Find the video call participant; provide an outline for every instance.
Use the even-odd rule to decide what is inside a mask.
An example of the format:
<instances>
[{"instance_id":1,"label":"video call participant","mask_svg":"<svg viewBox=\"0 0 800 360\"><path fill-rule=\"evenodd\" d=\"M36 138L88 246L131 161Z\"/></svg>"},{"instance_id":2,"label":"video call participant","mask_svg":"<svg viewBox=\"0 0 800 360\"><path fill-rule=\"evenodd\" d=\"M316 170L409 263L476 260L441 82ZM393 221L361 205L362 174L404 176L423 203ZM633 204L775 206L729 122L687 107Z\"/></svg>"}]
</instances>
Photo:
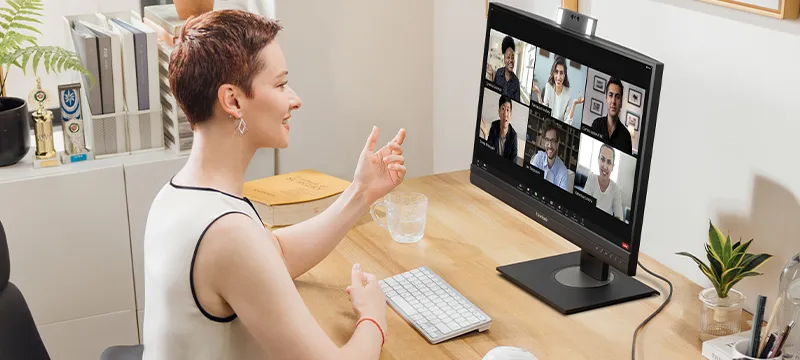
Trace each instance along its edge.
<instances>
[{"instance_id":1,"label":"video call participant","mask_svg":"<svg viewBox=\"0 0 800 360\"><path fill-rule=\"evenodd\" d=\"M570 84L567 72L566 60L564 57L556 55L547 83L545 85L544 97L542 97L542 93L540 88L534 84L533 91L538 95L538 102L545 105L551 109L551 116L563 122L571 123L571 120L574 116L574 110L577 105L583 103L584 99L580 96L571 102Z\"/></svg>"},{"instance_id":2,"label":"video call participant","mask_svg":"<svg viewBox=\"0 0 800 360\"><path fill-rule=\"evenodd\" d=\"M585 187L583 191L596 199L596 207L621 220L623 220L622 194L620 189L616 183L609 178L614 169L616 154L613 148L607 144L603 144L600 149L599 159L599 168L600 172L599 176L593 173L588 176Z\"/></svg>"},{"instance_id":3,"label":"video call participant","mask_svg":"<svg viewBox=\"0 0 800 360\"><path fill-rule=\"evenodd\" d=\"M557 156L559 145L558 129L553 122L547 122L546 129L544 135L544 143L545 151L539 150L537 154L531 159L530 164L544 171L544 179L569 192L568 183L569 172L563 161Z\"/></svg>"},{"instance_id":4,"label":"video call participant","mask_svg":"<svg viewBox=\"0 0 800 360\"><path fill-rule=\"evenodd\" d=\"M515 44L513 38L507 35L503 40L501 45L501 49L503 53L505 66L494 71L494 82L503 89L503 94L516 101L520 102L520 85L519 80L513 71L514 70L515 52Z\"/></svg>"},{"instance_id":5,"label":"video call participant","mask_svg":"<svg viewBox=\"0 0 800 360\"><path fill-rule=\"evenodd\" d=\"M622 104L622 100L624 88L619 78L611 77L606 87L606 103L608 108L608 112L606 116L601 116L594 120L591 127L593 131L600 133L602 137L602 141L628 154L632 154L632 142L630 133L620 120L619 116Z\"/></svg>"},{"instance_id":6,"label":"video call participant","mask_svg":"<svg viewBox=\"0 0 800 360\"><path fill-rule=\"evenodd\" d=\"M507 159L514 161L517 157L517 146L518 148L517 134L510 123L512 114L512 102L510 98L504 95L501 95L498 106L499 119L492 122L487 139L488 144L496 148L498 154Z\"/></svg>"}]
</instances>

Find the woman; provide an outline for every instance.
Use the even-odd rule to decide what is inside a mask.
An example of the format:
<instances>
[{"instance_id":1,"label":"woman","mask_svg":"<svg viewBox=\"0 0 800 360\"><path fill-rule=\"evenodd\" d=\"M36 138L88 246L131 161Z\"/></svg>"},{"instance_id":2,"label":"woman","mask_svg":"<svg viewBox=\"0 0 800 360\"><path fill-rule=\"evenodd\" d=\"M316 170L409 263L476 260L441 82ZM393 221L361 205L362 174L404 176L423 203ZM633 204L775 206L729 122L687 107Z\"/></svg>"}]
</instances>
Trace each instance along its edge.
<instances>
[{"instance_id":1,"label":"woman","mask_svg":"<svg viewBox=\"0 0 800 360\"><path fill-rule=\"evenodd\" d=\"M315 321L292 281L325 258L373 202L395 188L406 176L402 145L406 133L402 129L390 143L375 152L378 130L374 127L359 158L352 184L327 211L303 223L271 232L265 229L248 199L242 197L245 170L258 147L284 148L288 147L291 113L303 104L288 85L285 58L275 38L282 26L260 16L236 10L209 12L186 22L169 61L170 88L193 126L194 142L187 163L159 193L151 206L145 233L145 285L144 360L265 359L378 359L386 333L386 301L374 275L363 272L357 263L350 274L352 282L347 291L358 320L351 338L344 346L338 348Z\"/></svg>"},{"instance_id":2,"label":"woman","mask_svg":"<svg viewBox=\"0 0 800 360\"><path fill-rule=\"evenodd\" d=\"M564 57L556 55L547 83L545 85L544 97L542 97L542 93L540 88L534 84L533 91L537 94L538 102L548 106L551 110L551 116L563 122L571 124L574 113L575 107L583 102L583 98L579 94L578 98L571 102L570 84L567 72L566 60Z\"/></svg>"}]
</instances>

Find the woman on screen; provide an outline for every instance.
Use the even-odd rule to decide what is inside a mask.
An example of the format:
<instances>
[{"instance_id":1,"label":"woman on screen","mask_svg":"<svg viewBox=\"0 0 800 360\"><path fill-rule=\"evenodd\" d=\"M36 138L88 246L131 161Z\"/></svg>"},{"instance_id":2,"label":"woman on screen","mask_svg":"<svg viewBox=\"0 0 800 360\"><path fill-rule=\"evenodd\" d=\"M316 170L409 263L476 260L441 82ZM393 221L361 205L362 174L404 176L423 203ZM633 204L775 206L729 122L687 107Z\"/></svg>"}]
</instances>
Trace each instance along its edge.
<instances>
[{"instance_id":1,"label":"woman on screen","mask_svg":"<svg viewBox=\"0 0 800 360\"><path fill-rule=\"evenodd\" d=\"M517 134L510 123L512 115L512 101L506 95L501 95L499 102L499 119L494 121L490 128L487 142L490 146L494 147L498 154L507 159L513 161L517 158L518 148Z\"/></svg>"},{"instance_id":2,"label":"woman on screen","mask_svg":"<svg viewBox=\"0 0 800 360\"><path fill-rule=\"evenodd\" d=\"M518 78L514 72L515 56L515 44L513 38L507 35L502 42L501 48L503 53L504 67L497 69L494 73L494 82L501 87L504 95L520 103L520 84Z\"/></svg>"},{"instance_id":3,"label":"woman on screen","mask_svg":"<svg viewBox=\"0 0 800 360\"><path fill-rule=\"evenodd\" d=\"M404 129L385 145L377 149L378 129L373 128L358 158L351 184L329 208L305 222L279 229L266 229L250 200L243 196L245 174L258 148L287 148L290 141L290 119L293 111L299 110L303 102L287 84L288 72L285 58L276 37L282 27L278 22L239 10L218 10L186 20L169 60L169 86L192 127L194 143L184 166L160 190L149 209L144 238L145 317L143 328L143 360L279 359L339 359L378 360L386 332L386 299L374 274L367 273L356 263L346 275L349 286L340 290L351 299L354 315L335 314L351 324L352 334L339 334L332 340L320 326L303 301L293 280L324 260L375 201L392 191L406 176L403 153ZM318 151L325 152L327 144L320 144Z\"/></svg>"},{"instance_id":4,"label":"woman on screen","mask_svg":"<svg viewBox=\"0 0 800 360\"><path fill-rule=\"evenodd\" d=\"M551 109L551 116L563 122L571 124L575 107L583 102L582 95L573 101L571 101L570 84L567 69L566 60L564 57L556 55L548 80L545 86L544 96L539 87L534 84L532 89L537 95L538 101Z\"/></svg>"}]
</instances>

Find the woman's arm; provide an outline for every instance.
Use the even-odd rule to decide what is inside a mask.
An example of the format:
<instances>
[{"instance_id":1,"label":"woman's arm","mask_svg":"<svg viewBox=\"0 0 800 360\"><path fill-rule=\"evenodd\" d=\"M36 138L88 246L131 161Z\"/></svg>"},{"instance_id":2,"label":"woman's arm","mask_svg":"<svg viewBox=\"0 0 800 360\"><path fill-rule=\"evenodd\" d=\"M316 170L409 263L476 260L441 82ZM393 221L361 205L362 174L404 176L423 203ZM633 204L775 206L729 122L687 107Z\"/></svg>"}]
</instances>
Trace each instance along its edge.
<instances>
[{"instance_id":1,"label":"woman's arm","mask_svg":"<svg viewBox=\"0 0 800 360\"><path fill-rule=\"evenodd\" d=\"M303 222L288 227L276 229L273 232L281 247L284 261L291 277L296 278L312 268L329 254L368 209L369 204L363 191L358 183L352 183L331 206L318 215Z\"/></svg>"},{"instance_id":2,"label":"woman's arm","mask_svg":"<svg viewBox=\"0 0 800 360\"><path fill-rule=\"evenodd\" d=\"M336 346L318 324L300 296L282 260L277 245L247 216L240 214L231 214L222 217L209 228L200 244L195 265L195 288L205 287L222 298L233 310L270 359L365 359L378 359L381 347L381 331L373 324L364 321L356 328L349 342L341 347ZM385 297L383 313L375 305L370 313L362 313L361 316L370 316L385 324ZM382 301L376 297L371 300L373 304ZM198 296L202 304L202 296Z\"/></svg>"},{"instance_id":3,"label":"woman's arm","mask_svg":"<svg viewBox=\"0 0 800 360\"><path fill-rule=\"evenodd\" d=\"M374 201L387 194L403 181L406 172L402 147L406 134L405 130L401 129L393 140L376 152L375 148L379 132L374 127L360 155L353 182L333 205L315 217L290 227L276 229L274 233L281 247L284 260L292 278L298 277L316 265L330 253Z\"/></svg>"}]
</instances>

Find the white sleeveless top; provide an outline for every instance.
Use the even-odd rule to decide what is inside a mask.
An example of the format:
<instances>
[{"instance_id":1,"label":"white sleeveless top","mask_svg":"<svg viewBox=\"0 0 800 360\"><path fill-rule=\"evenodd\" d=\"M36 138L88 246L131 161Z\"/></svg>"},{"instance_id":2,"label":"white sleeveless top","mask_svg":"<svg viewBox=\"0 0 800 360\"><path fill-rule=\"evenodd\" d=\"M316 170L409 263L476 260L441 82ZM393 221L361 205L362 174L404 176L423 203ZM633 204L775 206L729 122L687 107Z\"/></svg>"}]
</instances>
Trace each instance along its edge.
<instances>
[{"instance_id":1,"label":"white sleeveless top","mask_svg":"<svg viewBox=\"0 0 800 360\"><path fill-rule=\"evenodd\" d=\"M153 203L147 219L144 243L145 316L143 330L144 360L212 360L265 358L258 344L250 335L235 314L227 318L217 318L207 313L200 305L195 295L192 272L196 251L207 228L222 216L232 213L245 213L261 226L260 219L248 199L241 198L212 189L176 185L171 181L160 190Z\"/></svg>"}]
</instances>

